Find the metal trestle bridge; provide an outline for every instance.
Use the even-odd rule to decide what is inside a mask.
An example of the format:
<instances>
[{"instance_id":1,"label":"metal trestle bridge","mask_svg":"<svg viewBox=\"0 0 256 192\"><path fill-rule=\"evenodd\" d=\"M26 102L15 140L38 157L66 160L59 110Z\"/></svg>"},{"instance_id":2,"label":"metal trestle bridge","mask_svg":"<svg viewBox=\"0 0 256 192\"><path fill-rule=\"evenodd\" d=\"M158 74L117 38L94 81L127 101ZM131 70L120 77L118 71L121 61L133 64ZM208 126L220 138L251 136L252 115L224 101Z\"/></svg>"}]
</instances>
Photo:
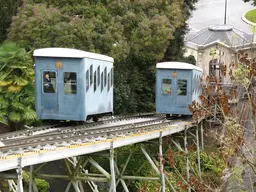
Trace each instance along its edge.
<instances>
[{"instance_id":1,"label":"metal trestle bridge","mask_svg":"<svg viewBox=\"0 0 256 192\"><path fill-rule=\"evenodd\" d=\"M45 163L62 159L65 163L68 175L36 174L42 178L51 178L69 180L66 190L68 192L72 185L76 192L84 192L83 183L86 182L90 187L92 191L98 191L97 186L94 182L105 182L109 183L109 191L115 192L118 184L122 185L125 192L129 191L126 180L158 180L161 184L161 191L165 191L165 185L168 185L175 191L170 182L164 174L162 160L163 156L162 147L162 138L167 136L170 137L174 134L180 133L184 140L184 146L181 146L173 137L172 141L175 146L186 154L188 153L187 144L187 138L188 134L193 136L196 140L198 156L199 172L200 175L200 147L199 142L201 139L201 146L203 149L203 126L191 119L185 119L179 118L168 120L160 115L140 115L136 116L131 116L111 118L97 123L88 123L78 126L63 127L55 126L43 127L0 135L1 146L0 149L0 177L8 181L11 190L20 192L24 191L23 187L22 172L26 167L30 167L30 173L29 192L37 191L33 178L34 172L38 172L40 169L34 169L33 165L42 164L39 168L43 167ZM115 149L132 144L139 144L141 151L159 177L146 177L123 175L132 155L131 152L123 168L118 168L115 159ZM97 153L109 150L109 160L110 174L95 161L91 154ZM143 142L158 139L160 162L151 157L144 147ZM88 172L84 167L89 163L94 167L102 174L93 174ZM187 156L187 164L186 168L187 182L189 181L189 160ZM7 173L8 170L17 170L12 174ZM199 139L199 132L201 138Z\"/></svg>"}]
</instances>

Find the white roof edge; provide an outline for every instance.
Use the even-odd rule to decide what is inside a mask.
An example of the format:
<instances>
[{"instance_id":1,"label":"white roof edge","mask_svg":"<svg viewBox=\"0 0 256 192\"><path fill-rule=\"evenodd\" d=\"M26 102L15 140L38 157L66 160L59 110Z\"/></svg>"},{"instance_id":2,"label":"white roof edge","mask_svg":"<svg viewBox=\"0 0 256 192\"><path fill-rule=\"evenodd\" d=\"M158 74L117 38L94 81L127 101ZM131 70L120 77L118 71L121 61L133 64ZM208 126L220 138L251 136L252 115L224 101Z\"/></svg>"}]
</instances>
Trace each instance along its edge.
<instances>
[{"instance_id":1,"label":"white roof edge","mask_svg":"<svg viewBox=\"0 0 256 192\"><path fill-rule=\"evenodd\" d=\"M189 69L187 70L192 69L190 70L194 69L202 72L202 69L199 67L188 63L180 62L160 62L162 63L157 63L156 68L167 69Z\"/></svg>"},{"instance_id":2,"label":"white roof edge","mask_svg":"<svg viewBox=\"0 0 256 192\"><path fill-rule=\"evenodd\" d=\"M76 49L66 48L40 48L42 49L38 49L34 50L33 55L35 57L54 57L73 58L88 58L97 59L105 61L114 62L114 59L111 57L105 55L89 52L84 51Z\"/></svg>"}]
</instances>

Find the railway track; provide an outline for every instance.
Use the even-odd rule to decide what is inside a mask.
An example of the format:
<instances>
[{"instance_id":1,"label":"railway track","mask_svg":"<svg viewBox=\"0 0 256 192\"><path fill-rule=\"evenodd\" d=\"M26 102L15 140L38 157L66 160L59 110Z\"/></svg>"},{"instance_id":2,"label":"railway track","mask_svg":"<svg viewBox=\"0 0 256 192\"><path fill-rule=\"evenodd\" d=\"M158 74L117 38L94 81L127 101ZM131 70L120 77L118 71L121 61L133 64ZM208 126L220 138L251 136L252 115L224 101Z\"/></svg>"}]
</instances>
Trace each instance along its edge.
<instances>
[{"instance_id":1,"label":"railway track","mask_svg":"<svg viewBox=\"0 0 256 192\"><path fill-rule=\"evenodd\" d=\"M163 128L169 126L176 125L183 122L192 121L190 120L185 121L180 119L174 120L167 120L163 117L159 116L160 117L139 117L128 120L111 123L107 123L95 126L89 127L83 126L72 128L65 128L59 132L50 133L43 135L33 135L29 137L25 138L18 138L10 140L5 140L5 146L0 147L0 158L5 158L6 156L19 154L21 155L26 152L34 152L42 150L53 150L58 147L77 145L84 143L90 143L99 141L104 140L112 139L116 137L124 137L132 134L146 132L154 130Z\"/></svg>"},{"instance_id":2,"label":"railway track","mask_svg":"<svg viewBox=\"0 0 256 192\"><path fill-rule=\"evenodd\" d=\"M48 133L66 130L72 128L79 129L80 125L74 126L66 126L70 123L64 122L60 123L59 123L52 125L42 126L34 128L27 129L3 134L0 135L0 141L3 142L8 140L12 140L23 137L31 137L29 136L48 134ZM101 125L102 125L113 122L124 121L129 119L143 117L158 116L160 116L153 113L144 113L140 114L129 115L111 116L107 116L103 118L101 118L101 121L95 122L91 121L85 122L83 126L85 126L89 128L94 126Z\"/></svg>"}]
</instances>

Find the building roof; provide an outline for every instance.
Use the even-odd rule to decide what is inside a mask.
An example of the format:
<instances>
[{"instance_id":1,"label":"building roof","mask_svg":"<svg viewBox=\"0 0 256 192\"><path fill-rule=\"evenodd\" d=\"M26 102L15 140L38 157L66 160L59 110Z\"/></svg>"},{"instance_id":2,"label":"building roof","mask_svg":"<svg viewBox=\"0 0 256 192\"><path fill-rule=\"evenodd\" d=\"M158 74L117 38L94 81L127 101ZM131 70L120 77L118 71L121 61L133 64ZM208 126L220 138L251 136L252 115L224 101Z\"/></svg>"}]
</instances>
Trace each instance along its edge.
<instances>
[{"instance_id":1,"label":"building roof","mask_svg":"<svg viewBox=\"0 0 256 192\"><path fill-rule=\"evenodd\" d=\"M114 62L114 59L111 57L99 54L93 53L75 49L65 48L41 48L43 49L38 49L34 50L33 55L33 56L38 57L55 57L74 58L89 58L101 60L105 61Z\"/></svg>"},{"instance_id":2,"label":"building roof","mask_svg":"<svg viewBox=\"0 0 256 192\"><path fill-rule=\"evenodd\" d=\"M182 62L160 62L162 63L157 63L156 68L165 69L181 69L190 70L194 69L199 71L203 71L202 70L201 68L194 65Z\"/></svg>"},{"instance_id":3,"label":"building roof","mask_svg":"<svg viewBox=\"0 0 256 192\"><path fill-rule=\"evenodd\" d=\"M195 34L196 35L190 35L186 40L186 45L193 48L197 49L199 45L200 46L205 47L214 43L219 43L229 47L238 47L246 45L244 44L252 43L253 39L253 34L248 34L241 31L231 26L227 25L212 25L207 28L203 29Z\"/></svg>"}]
</instances>

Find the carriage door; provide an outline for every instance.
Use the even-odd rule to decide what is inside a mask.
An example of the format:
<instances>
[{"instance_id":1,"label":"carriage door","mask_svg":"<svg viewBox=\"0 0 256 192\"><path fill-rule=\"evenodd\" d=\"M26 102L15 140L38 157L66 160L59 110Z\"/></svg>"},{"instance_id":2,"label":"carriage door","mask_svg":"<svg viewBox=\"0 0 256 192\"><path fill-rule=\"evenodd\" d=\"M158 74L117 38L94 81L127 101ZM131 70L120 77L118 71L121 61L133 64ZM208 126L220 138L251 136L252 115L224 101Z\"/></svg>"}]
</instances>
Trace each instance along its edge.
<instances>
[{"instance_id":1,"label":"carriage door","mask_svg":"<svg viewBox=\"0 0 256 192\"><path fill-rule=\"evenodd\" d=\"M168 112L173 109L173 101L174 97L173 90L173 79L170 75L170 71L168 70L161 70L161 69L157 71L157 85L158 91L157 89L157 94L156 99L157 97L156 104L157 111L165 113L166 112Z\"/></svg>"},{"instance_id":2,"label":"carriage door","mask_svg":"<svg viewBox=\"0 0 256 192\"><path fill-rule=\"evenodd\" d=\"M53 70L50 70L46 71L42 71L42 95L41 99L42 105L42 111L45 115L49 114L54 114L58 112L58 103L57 86L57 75L58 77L57 71Z\"/></svg>"},{"instance_id":3,"label":"carriage door","mask_svg":"<svg viewBox=\"0 0 256 192\"><path fill-rule=\"evenodd\" d=\"M173 79L174 81L175 86L174 93L176 95L175 100L175 108L178 109L185 110L183 109L188 107L189 99L189 89L191 82L189 81L189 77L191 73L188 73L191 71L187 70L180 70L176 72L175 73L174 71L172 75L176 78Z\"/></svg>"}]
</instances>

